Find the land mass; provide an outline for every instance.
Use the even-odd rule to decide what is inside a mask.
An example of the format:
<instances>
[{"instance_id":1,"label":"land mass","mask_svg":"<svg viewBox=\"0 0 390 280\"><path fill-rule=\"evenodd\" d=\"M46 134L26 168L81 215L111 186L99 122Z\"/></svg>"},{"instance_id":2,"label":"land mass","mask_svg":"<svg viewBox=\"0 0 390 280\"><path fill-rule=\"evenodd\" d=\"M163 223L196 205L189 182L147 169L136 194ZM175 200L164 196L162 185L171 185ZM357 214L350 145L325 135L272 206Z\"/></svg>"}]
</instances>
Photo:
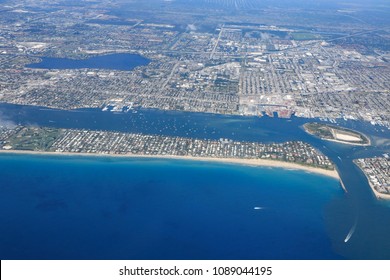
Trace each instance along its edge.
<instances>
[{"instance_id":1,"label":"land mass","mask_svg":"<svg viewBox=\"0 0 390 280\"><path fill-rule=\"evenodd\" d=\"M283 143L266 144L255 142L243 142L226 139L213 140L163 136L159 135L150 135L101 131L31 127L24 127L20 126L12 129L4 130L0 135L1 152L32 153L38 153L62 155L90 155L136 157L145 157L213 161L258 166L281 167L291 169L300 169L340 179L332 162L324 155L309 144L299 141L291 141Z\"/></svg>"},{"instance_id":2,"label":"land mass","mask_svg":"<svg viewBox=\"0 0 390 280\"><path fill-rule=\"evenodd\" d=\"M324 140L332 141L350 145L354 145L367 146L371 144L369 138L363 134L359 132L352 130L340 127L327 124L315 123L307 123L303 125L304 129L307 133L318 137Z\"/></svg>"},{"instance_id":3,"label":"land mass","mask_svg":"<svg viewBox=\"0 0 390 280\"><path fill-rule=\"evenodd\" d=\"M386 154L382 157L369 158L357 159L353 161L362 171L365 175L372 190L374 194L377 198L382 199L390 200L390 158L388 154Z\"/></svg>"},{"instance_id":4,"label":"land mass","mask_svg":"<svg viewBox=\"0 0 390 280\"><path fill-rule=\"evenodd\" d=\"M286 2L282 10L272 1L252 0L217 0L179 1L143 0L57 1L5 0L0 2L0 102L41 106L68 110L78 108L122 108L131 106L146 108L241 115L272 116L276 113L280 117L288 118L292 115L309 118L317 117L333 120L340 118L363 120L390 128L390 103L389 99L390 77L390 37L388 27L388 12L380 6L370 10L353 11L354 16L346 16L342 9L316 6L311 9L296 9ZM132 70L119 66L127 54L136 54L151 60L148 64L130 62ZM78 67L68 66L69 58ZM103 64L88 64L92 61L104 61Z\"/></svg>"}]
</instances>

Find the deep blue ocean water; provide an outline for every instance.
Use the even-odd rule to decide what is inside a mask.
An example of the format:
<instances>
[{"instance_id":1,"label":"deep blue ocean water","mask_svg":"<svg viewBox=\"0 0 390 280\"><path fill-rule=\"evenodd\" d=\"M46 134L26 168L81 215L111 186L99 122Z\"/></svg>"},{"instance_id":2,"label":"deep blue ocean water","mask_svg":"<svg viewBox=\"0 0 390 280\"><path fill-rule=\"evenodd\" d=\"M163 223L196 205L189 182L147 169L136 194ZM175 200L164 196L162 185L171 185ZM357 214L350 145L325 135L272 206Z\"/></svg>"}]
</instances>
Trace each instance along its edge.
<instances>
[{"instance_id":1,"label":"deep blue ocean water","mask_svg":"<svg viewBox=\"0 0 390 280\"><path fill-rule=\"evenodd\" d=\"M115 114L92 109L65 111L35 107L0 104L1 123L106 130L217 139L221 137L239 140L270 142L301 140L310 143L331 158L335 163L348 192L344 194L337 180L297 171L166 160L128 160L103 158L49 157L0 155L0 222L2 226L0 242L0 258L57 259L337 259L390 259L390 204L375 199L362 172L352 162L352 158L374 156L390 151L390 132L386 129L361 122L339 120L343 125L366 133L372 139L373 147L357 147L323 141L306 134L299 126L313 120L298 118L286 119L232 116L139 109L137 113ZM344 239L356 223L356 231L346 244ZM257 207L266 207L261 210L253 210Z\"/></svg>"},{"instance_id":2,"label":"deep blue ocean water","mask_svg":"<svg viewBox=\"0 0 390 280\"><path fill-rule=\"evenodd\" d=\"M49 69L83 69L81 68L99 69L122 70L129 71L133 69L138 66L147 65L150 61L150 60L142 56L135 54L117 53L119 54L114 54L97 56L91 57L87 59L78 59L80 60L64 58L41 57L42 62L25 65L30 68Z\"/></svg>"},{"instance_id":3,"label":"deep blue ocean water","mask_svg":"<svg viewBox=\"0 0 390 280\"><path fill-rule=\"evenodd\" d=\"M339 255L332 250L326 227L326 206L336 198L341 199L344 195L337 180L298 171L208 163L168 160L94 158L6 155L0 155L0 219L2 227L0 242L0 259L7 259L210 259L339 259ZM264 207L255 211L254 207Z\"/></svg>"}]
</instances>

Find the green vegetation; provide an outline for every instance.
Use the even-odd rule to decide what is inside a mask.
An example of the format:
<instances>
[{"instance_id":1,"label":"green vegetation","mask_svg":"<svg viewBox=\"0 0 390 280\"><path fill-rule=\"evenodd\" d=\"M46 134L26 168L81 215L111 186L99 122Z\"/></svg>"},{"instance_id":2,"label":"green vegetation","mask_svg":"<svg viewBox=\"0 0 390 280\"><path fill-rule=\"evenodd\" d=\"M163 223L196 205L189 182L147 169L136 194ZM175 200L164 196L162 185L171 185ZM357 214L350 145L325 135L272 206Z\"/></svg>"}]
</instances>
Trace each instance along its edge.
<instances>
[{"instance_id":1,"label":"green vegetation","mask_svg":"<svg viewBox=\"0 0 390 280\"><path fill-rule=\"evenodd\" d=\"M321 39L321 36L317 34L310 33L304 32L294 32L290 34L293 40L317 40Z\"/></svg>"},{"instance_id":2,"label":"green vegetation","mask_svg":"<svg viewBox=\"0 0 390 280\"><path fill-rule=\"evenodd\" d=\"M318 137L322 139L339 142L347 144L358 145L370 145L370 141L368 137L361 133L348 129L326 124L314 123L308 123L303 126L306 132L310 134Z\"/></svg>"},{"instance_id":3,"label":"green vegetation","mask_svg":"<svg viewBox=\"0 0 390 280\"><path fill-rule=\"evenodd\" d=\"M305 131L310 134L313 135L320 137L320 138L331 139L333 138L333 136L328 126L318 123L308 123L304 124Z\"/></svg>"},{"instance_id":4,"label":"green vegetation","mask_svg":"<svg viewBox=\"0 0 390 280\"><path fill-rule=\"evenodd\" d=\"M16 150L41 151L47 151L51 146L62 134L62 130L58 129L50 128L42 128L26 127L21 130L9 140L11 146Z\"/></svg>"}]
</instances>

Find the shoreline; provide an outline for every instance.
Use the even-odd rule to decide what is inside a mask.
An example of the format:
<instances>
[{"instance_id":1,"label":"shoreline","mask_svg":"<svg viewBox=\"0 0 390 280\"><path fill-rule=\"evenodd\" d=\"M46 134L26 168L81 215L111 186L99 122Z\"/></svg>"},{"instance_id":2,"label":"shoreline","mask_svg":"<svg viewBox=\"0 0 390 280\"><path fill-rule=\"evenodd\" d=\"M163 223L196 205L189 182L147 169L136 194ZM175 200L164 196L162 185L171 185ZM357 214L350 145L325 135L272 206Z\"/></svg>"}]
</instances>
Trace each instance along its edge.
<instances>
[{"instance_id":1,"label":"shoreline","mask_svg":"<svg viewBox=\"0 0 390 280\"><path fill-rule=\"evenodd\" d=\"M390 201L390 194L384 194L377 191L374 186L371 182L369 178L366 174L360 167L360 166L355 163L354 164L358 166L358 168L362 171L365 176L372 191L377 200L383 200Z\"/></svg>"},{"instance_id":2,"label":"shoreline","mask_svg":"<svg viewBox=\"0 0 390 280\"><path fill-rule=\"evenodd\" d=\"M385 194L378 192L372 184L367 176L366 177L368 181L368 183L375 196L378 200L385 200L390 201L390 194Z\"/></svg>"},{"instance_id":3,"label":"shoreline","mask_svg":"<svg viewBox=\"0 0 390 280\"><path fill-rule=\"evenodd\" d=\"M371 146L371 141L370 139L368 144L364 144L349 142L344 141L340 140L324 138L318 138L325 141L327 141L334 142L347 145L358 146Z\"/></svg>"},{"instance_id":4,"label":"shoreline","mask_svg":"<svg viewBox=\"0 0 390 280\"><path fill-rule=\"evenodd\" d=\"M390 194L385 194L381 193L376 190L374 185L371 182L369 177L368 176L359 165L359 164L356 163L355 160L353 162L359 169L364 175L367 180L368 184L377 200L383 200L390 201Z\"/></svg>"},{"instance_id":5,"label":"shoreline","mask_svg":"<svg viewBox=\"0 0 390 280\"><path fill-rule=\"evenodd\" d=\"M265 159L251 159L229 158L198 157L190 156L161 155L147 155L125 154L112 154L90 153L55 152L11 150L0 150L0 154L23 154L38 155L61 156L72 156L95 157L106 157L129 158L138 158L161 159L186 160L205 162L212 162L232 164L251 166L270 167L305 171L311 173L313 173L330 177L337 179L342 183L340 176L336 169L332 170L328 170L316 167L307 166L296 163Z\"/></svg>"},{"instance_id":6,"label":"shoreline","mask_svg":"<svg viewBox=\"0 0 390 280\"><path fill-rule=\"evenodd\" d=\"M386 194L379 193L379 192L375 190L373 186L372 186L370 182L369 183L369 184L374 193L374 194L378 200L383 200L390 201L390 195Z\"/></svg>"},{"instance_id":7,"label":"shoreline","mask_svg":"<svg viewBox=\"0 0 390 280\"><path fill-rule=\"evenodd\" d=\"M367 139L368 143L364 144L365 143L358 143L351 141L347 141L335 139L331 139L318 136L310 132L309 131L306 127L305 125L309 123L304 123L306 124L301 125L302 129L308 134L313 136L319 139L326 141L334 142L347 145L356 146L371 146L371 140L367 135L363 133L352 129L346 128L342 128L341 130L351 131L353 133L357 133L355 134L361 135ZM341 129L336 127L332 129L332 125L323 124L326 126L327 126L333 130L334 129Z\"/></svg>"}]
</instances>

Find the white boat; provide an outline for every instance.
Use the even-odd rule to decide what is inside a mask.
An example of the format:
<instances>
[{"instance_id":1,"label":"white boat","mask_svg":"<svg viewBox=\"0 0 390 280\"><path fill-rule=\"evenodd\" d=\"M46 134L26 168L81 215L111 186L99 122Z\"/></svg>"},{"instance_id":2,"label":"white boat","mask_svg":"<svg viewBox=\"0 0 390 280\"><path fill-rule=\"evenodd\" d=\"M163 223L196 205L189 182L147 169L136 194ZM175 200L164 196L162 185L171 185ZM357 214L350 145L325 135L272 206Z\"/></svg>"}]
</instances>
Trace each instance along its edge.
<instances>
[{"instance_id":1,"label":"white boat","mask_svg":"<svg viewBox=\"0 0 390 280\"><path fill-rule=\"evenodd\" d=\"M346 244L348 242L352 235L352 233L349 233L346 237L344 241Z\"/></svg>"}]
</instances>

